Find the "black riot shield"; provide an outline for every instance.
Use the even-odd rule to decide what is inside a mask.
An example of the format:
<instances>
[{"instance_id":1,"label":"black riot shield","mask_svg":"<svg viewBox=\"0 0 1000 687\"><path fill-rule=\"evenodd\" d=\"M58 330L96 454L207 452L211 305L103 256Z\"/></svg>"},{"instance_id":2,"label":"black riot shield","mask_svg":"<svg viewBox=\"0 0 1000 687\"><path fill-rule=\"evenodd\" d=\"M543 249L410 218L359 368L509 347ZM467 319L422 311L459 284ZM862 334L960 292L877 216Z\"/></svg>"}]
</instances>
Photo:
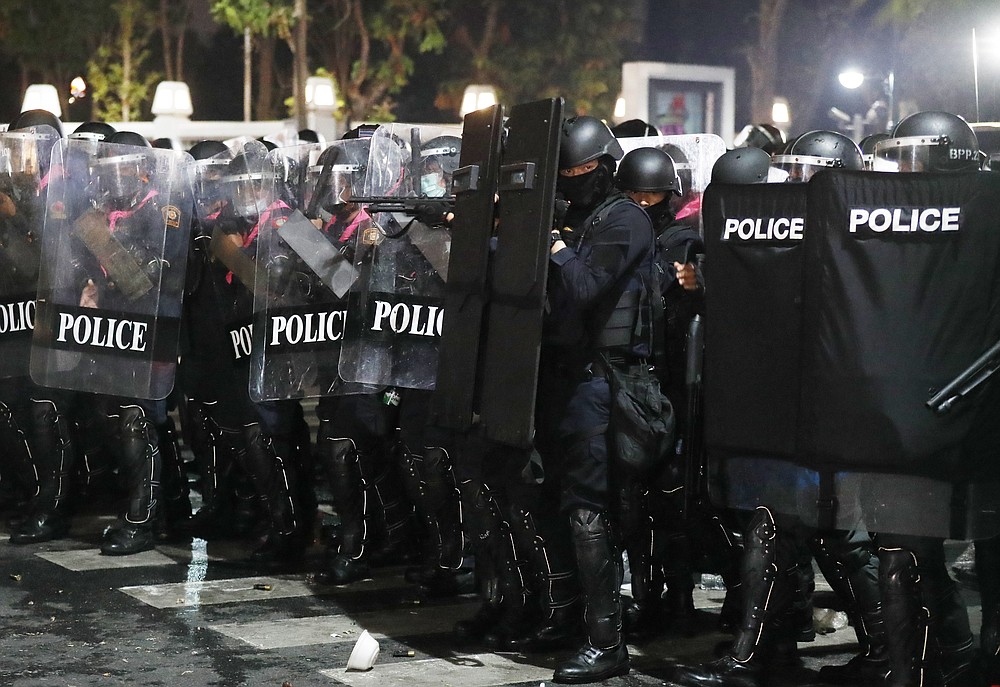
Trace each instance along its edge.
<instances>
[{"instance_id":1,"label":"black riot shield","mask_svg":"<svg viewBox=\"0 0 1000 687\"><path fill-rule=\"evenodd\" d=\"M451 236L449 228L403 212L378 212L382 200L398 199L404 205L429 201L440 202L447 189L438 184L433 195L423 193L422 183L431 162L443 183L442 158L451 159L451 172L457 167L460 152L456 132L450 128L395 124L379 127L369 141L370 151L363 198L380 200L369 205L372 218L371 228L357 233L354 245L354 261L360 276L352 292L339 367L340 376L347 381L376 386L428 389L434 388L444 310L443 303ZM423 145L445 136L457 142L446 150L436 147L429 151Z\"/></svg>"},{"instance_id":2,"label":"black riot shield","mask_svg":"<svg viewBox=\"0 0 1000 687\"><path fill-rule=\"evenodd\" d=\"M487 302L486 288L490 251L490 240L493 235L497 177L500 160L503 122L503 106L497 105L465 115L460 166L454 174L455 216L452 222L453 235L449 276L444 300L445 312L433 406L433 417L439 426L461 431L471 427L475 410L479 407L478 391L480 350Z\"/></svg>"},{"instance_id":3,"label":"black riot shield","mask_svg":"<svg viewBox=\"0 0 1000 687\"><path fill-rule=\"evenodd\" d=\"M44 386L146 399L164 399L173 386L190 224L190 155L173 151L66 139L53 149L53 169L63 171L50 179L42 247L42 273L39 284L30 370L33 381Z\"/></svg>"},{"instance_id":4,"label":"black riot shield","mask_svg":"<svg viewBox=\"0 0 1000 687\"><path fill-rule=\"evenodd\" d=\"M799 366L801 347L801 286L808 189L805 184L711 185L706 190L702 203L706 248L706 304L704 377L706 446L712 471L711 497L721 505L751 509L762 503L779 512L798 514L814 521L819 477L798 467L797 436L800 387Z\"/></svg>"},{"instance_id":5,"label":"black riot shield","mask_svg":"<svg viewBox=\"0 0 1000 687\"><path fill-rule=\"evenodd\" d=\"M533 440L536 393L548 259L558 165L559 136L563 107L563 99L548 99L513 106L507 125L508 130L497 185L500 198L497 245L490 282L491 297L482 366L483 374L481 421L489 438L508 445L530 446Z\"/></svg>"},{"instance_id":6,"label":"black riot shield","mask_svg":"<svg viewBox=\"0 0 1000 687\"><path fill-rule=\"evenodd\" d=\"M958 538L985 538L1000 533L1000 468L995 455L1000 442L1000 385L991 380L954 404L948 413L927 408L926 401L1000 339L1000 270L1000 233L996 229L996 208L1000 202L1000 179L989 173L949 174L878 174L828 172L817 174L809 184L809 222L803 295L804 335L800 453L807 466L836 473L838 493L859 493L868 527L874 531Z\"/></svg>"},{"instance_id":7,"label":"black riot shield","mask_svg":"<svg viewBox=\"0 0 1000 687\"><path fill-rule=\"evenodd\" d=\"M315 158L305 171L300 208L284 218L279 226L263 226L257 238L257 264L266 267L267 279L263 280L255 295L250 393L255 401L274 400L370 392L374 388L342 380L337 373L349 304L347 295L359 275L348 254L357 233L372 230L370 219L360 206L346 202L353 186L362 187L367 163L368 141L355 139L335 143Z\"/></svg>"},{"instance_id":8,"label":"black riot shield","mask_svg":"<svg viewBox=\"0 0 1000 687\"><path fill-rule=\"evenodd\" d=\"M28 131L0 133L0 379L28 375L30 350L35 314L35 300L40 263L40 250L45 208L46 189L49 179L46 175L52 148L59 139L58 133L50 127L37 127Z\"/></svg>"}]
</instances>

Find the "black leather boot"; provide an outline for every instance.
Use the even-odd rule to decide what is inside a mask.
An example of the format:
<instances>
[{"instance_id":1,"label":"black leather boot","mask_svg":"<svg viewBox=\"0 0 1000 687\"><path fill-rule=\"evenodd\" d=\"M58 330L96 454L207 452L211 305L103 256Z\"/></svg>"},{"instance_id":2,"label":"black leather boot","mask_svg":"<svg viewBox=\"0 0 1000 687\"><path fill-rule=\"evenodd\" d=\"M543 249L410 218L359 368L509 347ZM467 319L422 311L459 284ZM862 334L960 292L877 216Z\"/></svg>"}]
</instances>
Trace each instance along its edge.
<instances>
[{"instance_id":1,"label":"black leather boot","mask_svg":"<svg viewBox=\"0 0 1000 687\"><path fill-rule=\"evenodd\" d=\"M759 687L762 683L762 666L767 635L772 629L773 622L789 605L792 583L787 571L783 574L779 573L778 534L773 516L768 508L758 506L745 538L745 549L741 569L743 595L743 616L729 653L718 660L699 666L679 667L670 680L681 687Z\"/></svg>"},{"instance_id":2,"label":"black leather boot","mask_svg":"<svg viewBox=\"0 0 1000 687\"><path fill-rule=\"evenodd\" d=\"M880 572L879 583L883 605L883 616L886 629L889 666L890 670L885 682L886 687L910 687L940 684L933 675L928 637L929 631L929 611L922 604L919 587L918 562L913 553L902 549L889 549L879 548Z\"/></svg>"},{"instance_id":3,"label":"black leather boot","mask_svg":"<svg viewBox=\"0 0 1000 687\"><path fill-rule=\"evenodd\" d=\"M611 541L610 532L603 514L579 508L571 516L571 526L579 579L585 603L585 622L588 638L575 656L556 668L552 681L559 683L590 683L629 673L630 668L629 656L622 633L622 615L619 591L621 582L618 555Z\"/></svg>"},{"instance_id":4,"label":"black leather boot","mask_svg":"<svg viewBox=\"0 0 1000 687\"><path fill-rule=\"evenodd\" d=\"M522 509L508 504L504 510L507 514L499 523L499 537L495 553L501 597L501 614L495 626L483 637L487 645L496 648L507 646L513 638L520 637L537 625L539 613L536 593L530 574L528 559L531 550L530 540L523 529L516 531L511 522L520 516ZM522 536L515 536L517 531Z\"/></svg>"},{"instance_id":5,"label":"black leather boot","mask_svg":"<svg viewBox=\"0 0 1000 687\"><path fill-rule=\"evenodd\" d=\"M532 583L537 592L537 602L540 607L538 617L533 617L534 622L527 623L524 631L501 640L497 643L497 649L531 652L565 649L577 646L584 634L582 609L580 604L579 587L568 537L563 529L541 530L542 524L553 525L541 513L537 519L529 510L519 509L511 515L510 525L519 549L527 547Z\"/></svg>"},{"instance_id":6,"label":"black leather boot","mask_svg":"<svg viewBox=\"0 0 1000 687\"><path fill-rule=\"evenodd\" d=\"M119 408L120 437L122 470L129 496L127 511L116 526L112 526L105 534L100 549L103 555L129 555L154 548L155 543L153 528L159 502L161 463L157 433L152 421L147 415L143 407L138 405L127 405Z\"/></svg>"},{"instance_id":7,"label":"black leather boot","mask_svg":"<svg viewBox=\"0 0 1000 687\"><path fill-rule=\"evenodd\" d=\"M26 443L24 435L20 434L20 443L12 446L16 453L23 449L33 463L37 482L36 493L29 503L25 517L20 521L10 536L10 544L26 544L48 541L65 536L69 530L69 491L74 455L69 423L59 410L55 402L44 399L33 399L31 403L33 431L31 441ZM31 451L26 451L30 443Z\"/></svg>"},{"instance_id":8,"label":"black leather boot","mask_svg":"<svg viewBox=\"0 0 1000 687\"><path fill-rule=\"evenodd\" d=\"M219 539L235 534L234 522L235 500L234 488L230 480L234 453L229 443L221 440L221 432L210 414L214 404L189 399L188 404L190 423L189 432L191 447L198 473L198 490L201 496L201 507L189 519L178 523L180 532L208 540Z\"/></svg>"},{"instance_id":9,"label":"black leather boot","mask_svg":"<svg viewBox=\"0 0 1000 687\"><path fill-rule=\"evenodd\" d=\"M244 446L239 459L253 482L254 488L268 518L268 529L261 544L251 553L250 559L252 563L270 568L284 568L293 567L303 555L305 546L297 524L297 505L294 498L295 486L291 471L285 462L288 455L279 453L270 437L266 436L259 424L254 423L243 427Z\"/></svg>"},{"instance_id":10,"label":"black leather boot","mask_svg":"<svg viewBox=\"0 0 1000 687\"><path fill-rule=\"evenodd\" d=\"M860 652L845 664L820 667L820 680L828 684L851 685L882 685L889 669L884 622L878 582L879 574L878 558L867 532L833 531L815 536L809 545L821 571L837 595L846 606L848 616L857 636Z\"/></svg>"},{"instance_id":11,"label":"black leather boot","mask_svg":"<svg viewBox=\"0 0 1000 687\"><path fill-rule=\"evenodd\" d=\"M160 541L170 541L185 535L185 527L191 518L192 510L186 471L181 458L177 442L176 430L173 420L168 417L165 423L157 426L157 430L161 460L161 500L155 532Z\"/></svg>"},{"instance_id":12,"label":"black leather boot","mask_svg":"<svg viewBox=\"0 0 1000 687\"><path fill-rule=\"evenodd\" d=\"M348 584L365 578L369 573L366 549L370 525L370 507L369 488L362 474L361 457L354 441L349 438L333 436L331 422L322 419L318 444L318 455L327 475L334 508L340 520L336 549L327 551L328 560L324 568L314 578L321 584Z\"/></svg>"}]
</instances>

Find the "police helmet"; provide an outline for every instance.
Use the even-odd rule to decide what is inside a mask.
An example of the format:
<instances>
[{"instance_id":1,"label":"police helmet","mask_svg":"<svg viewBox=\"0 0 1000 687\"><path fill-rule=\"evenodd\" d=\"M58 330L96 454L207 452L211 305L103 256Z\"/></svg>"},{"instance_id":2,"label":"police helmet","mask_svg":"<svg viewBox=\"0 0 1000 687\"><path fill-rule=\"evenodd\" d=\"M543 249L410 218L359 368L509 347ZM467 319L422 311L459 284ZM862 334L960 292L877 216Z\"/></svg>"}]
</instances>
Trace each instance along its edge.
<instances>
[{"instance_id":1,"label":"police helmet","mask_svg":"<svg viewBox=\"0 0 1000 687\"><path fill-rule=\"evenodd\" d=\"M892 138L879 142L876 147L876 168L906 172L945 172L974 171L980 168L979 144L976 134L968 123L958 115L941 111L924 111L907 116L897 124L892 133Z\"/></svg>"},{"instance_id":2,"label":"police helmet","mask_svg":"<svg viewBox=\"0 0 1000 687\"><path fill-rule=\"evenodd\" d=\"M134 202L147 185L150 168L150 161L146 150L138 150L134 152L124 152L118 147L105 150L104 156L94 161L93 170L98 182L98 187L102 195L117 206L126 206ZM117 131L107 139L108 143L142 149L151 149L149 142L139 134L129 131Z\"/></svg>"},{"instance_id":3,"label":"police helmet","mask_svg":"<svg viewBox=\"0 0 1000 687\"><path fill-rule=\"evenodd\" d=\"M833 168L851 170L864 170L864 163L860 148L847 136L838 132L823 130L816 130L805 133L798 137L787 152L774 157L775 166L788 172L790 181L807 182L817 170Z\"/></svg>"},{"instance_id":4,"label":"police helmet","mask_svg":"<svg viewBox=\"0 0 1000 687\"><path fill-rule=\"evenodd\" d=\"M559 169L566 169L579 166L606 155L610 156L615 160L620 160L624 153L619 143L605 123L599 119L586 115L570 117L563 121L561 129L561 142L559 160Z\"/></svg>"},{"instance_id":5,"label":"police helmet","mask_svg":"<svg viewBox=\"0 0 1000 687\"><path fill-rule=\"evenodd\" d=\"M864 137L859 143L859 147L862 152L865 168L871 170L873 167L876 145L882 141L890 139L891 135L885 132L879 132Z\"/></svg>"},{"instance_id":6,"label":"police helmet","mask_svg":"<svg viewBox=\"0 0 1000 687\"><path fill-rule=\"evenodd\" d=\"M13 131L42 126L46 126L50 127L56 131L61 138L63 134L61 120L48 110L36 109L32 109L20 113L8 127L8 131Z\"/></svg>"},{"instance_id":7,"label":"police helmet","mask_svg":"<svg viewBox=\"0 0 1000 687\"><path fill-rule=\"evenodd\" d=\"M771 156L761 148L754 146L729 150L717 159L712 169L711 178L712 183L735 184L767 183L771 162Z\"/></svg>"},{"instance_id":8,"label":"police helmet","mask_svg":"<svg viewBox=\"0 0 1000 687\"><path fill-rule=\"evenodd\" d=\"M107 142L116 144L134 146L148 148L152 147L150 143L144 136L132 131L122 130L124 131L117 131L108 138Z\"/></svg>"},{"instance_id":9,"label":"police helmet","mask_svg":"<svg viewBox=\"0 0 1000 687\"><path fill-rule=\"evenodd\" d=\"M677 145L670 143L666 143L656 147L660 150L668 154L673 162L675 171L680 184L678 191L678 195L682 197L691 192L693 181L693 168L686 153Z\"/></svg>"},{"instance_id":10,"label":"police helmet","mask_svg":"<svg viewBox=\"0 0 1000 687\"><path fill-rule=\"evenodd\" d=\"M631 119L618 124L610 129L616 138L655 136L660 135L655 127L641 119Z\"/></svg>"},{"instance_id":11,"label":"police helmet","mask_svg":"<svg viewBox=\"0 0 1000 687\"><path fill-rule=\"evenodd\" d=\"M624 156L619 165L616 176L616 186L623 191L650 192L670 192L681 196L681 182L675 169L674 162L669 154L657 148L646 147L634 149Z\"/></svg>"},{"instance_id":12,"label":"police helmet","mask_svg":"<svg viewBox=\"0 0 1000 687\"><path fill-rule=\"evenodd\" d=\"M67 138L72 139L85 139L99 142L109 139L112 135L116 133L116 129L111 125L104 122L96 121L88 121L79 125Z\"/></svg>"},{"instance_id":13,"label":"police helmet","mask_svg":"<svg viewBox=\"0 0 1000 687\"><path fill-rule=\"evenodd\" d=\"M777 127L769 123L747 124L734 138L734 147L739 148L760 148L770 155L780 152L784 147L786 142L784 133Z\"/></svg>"},{"instance_id":14,"label":"police helmet","mask_svg":"<svg viewBox=\"0 0 1000 687\"><path fill-rule=\"evenodd\" d=\"M229 150L226 145L220 141L216 140L204 140L196 143L189 149L189 154L196 160L205 160L216 156Z\"/></svg>"},{"instance_id":15,"label":"police helmet","mask_svg":"<svg viewBox=\"0 0 1000 687\"><path fill-rule=\"evenodd\" d=\"M273 164L259 147L245 149L234 157L228 165L221 181L236 214L249 220L255 222L261 213L269 206L274 194L276 175Z\"/></svg>"},{"instance_id":16,"label":"police helmet","mask_svg":"<svg viewBox=\"0 0 1000 687\"><path fill-rule=\"evenodd\" d=\"M364 180L367 168L370 144L368 139L352 139L329 146L318 157L316 164L309 167L305 190L305 203L307 214L318 215L321 210L333 214L348 203L352 195L357 194L364 186Z\"/></svg>"}]
</instances>

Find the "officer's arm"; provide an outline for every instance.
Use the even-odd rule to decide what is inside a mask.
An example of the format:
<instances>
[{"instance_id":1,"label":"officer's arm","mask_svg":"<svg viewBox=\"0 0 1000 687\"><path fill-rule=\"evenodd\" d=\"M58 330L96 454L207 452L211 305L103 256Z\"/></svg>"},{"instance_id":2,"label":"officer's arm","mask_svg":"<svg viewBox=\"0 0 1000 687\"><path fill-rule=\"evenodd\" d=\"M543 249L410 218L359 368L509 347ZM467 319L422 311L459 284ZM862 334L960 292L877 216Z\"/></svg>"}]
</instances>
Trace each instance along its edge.
<instances>
[{"instance_id":1,"label":"officer's arm","mask_svg":"<svg viewBox=\"0 0 1000 687\"><path fill-rule=\"evenodd\" d=\"M623 204L611 212L601 225L589 229L578 252L554 243L550 258L554 265L555 276L561 288L572 302L585 307L597 300L611 288L623 274L628 266L636 262L642 252L650 250L652 231L649 219L639 207Z\"/></svg>"}]
</instances>

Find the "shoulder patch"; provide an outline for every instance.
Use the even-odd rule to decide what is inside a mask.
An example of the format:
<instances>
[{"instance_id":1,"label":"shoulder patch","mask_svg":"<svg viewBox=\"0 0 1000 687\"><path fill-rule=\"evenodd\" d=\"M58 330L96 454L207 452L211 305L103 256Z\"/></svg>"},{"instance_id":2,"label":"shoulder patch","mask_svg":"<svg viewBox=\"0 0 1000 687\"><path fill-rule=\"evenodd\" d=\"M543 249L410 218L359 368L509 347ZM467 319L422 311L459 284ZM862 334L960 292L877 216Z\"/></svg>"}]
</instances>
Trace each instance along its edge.
<instances>
[{"instance_id":1,"label":"shoulder patch","mask_svg":"<svg viewBox=\"0 0 1000 687\"><path fill-rule=\"evenodd\" d=\"M167 205L161 208L161 212L165 225L169 227L178 228L180 224L180 211L175 205Z\"/></svg>"},{"instance_id":2,"label":"shoulder patch","mask_svg":"<svg viewBox=\"0 0 1000 687\"><path fill-rule=\"evenodd\" d=\"M282 216L277 218L273 221L273 225L275 228L279 228L283 226L287 219L287 218Z\"/></svg>"},{"instance_id":3,"label":"shoulder patch","mask_svg":"<svg viewBox=\"0 0 1000 687\"><path fill-rule=\"evenodd\" d=\"M66 209L64 203L60 199L50 204L49 209L49 213L53 218L61 220L67 218Z\"/></svg>"}]
</instances>

